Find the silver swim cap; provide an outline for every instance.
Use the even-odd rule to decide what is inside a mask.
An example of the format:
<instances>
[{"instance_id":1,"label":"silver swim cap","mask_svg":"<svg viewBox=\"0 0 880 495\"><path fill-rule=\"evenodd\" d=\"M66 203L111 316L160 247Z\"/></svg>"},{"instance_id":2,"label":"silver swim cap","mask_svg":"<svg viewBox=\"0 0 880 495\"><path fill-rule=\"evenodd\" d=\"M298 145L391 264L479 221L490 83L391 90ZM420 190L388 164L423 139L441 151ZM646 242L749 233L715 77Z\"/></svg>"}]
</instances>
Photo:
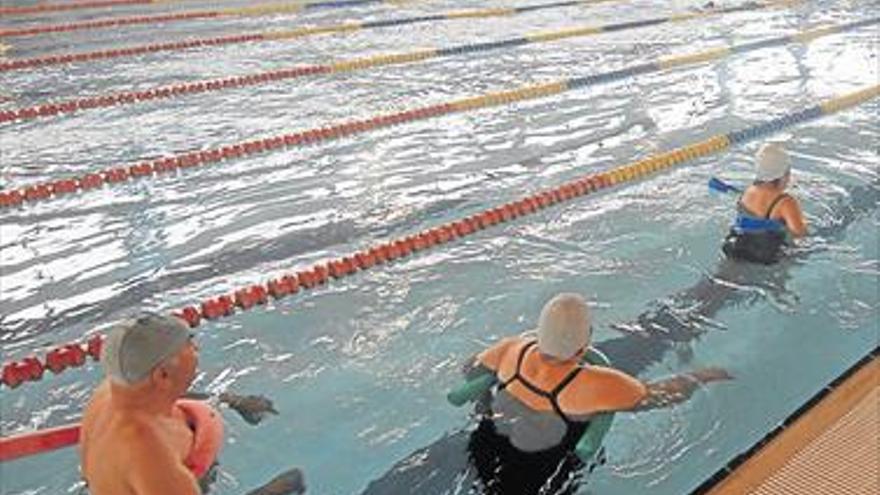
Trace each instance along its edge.
<instances>
[{"instance_id":1,"label":"silver swim cap","mask_svg":"<svg viewBox=\"0 0 880 495\"><path fill-rule=\"evenodd\" d=\"M111 329L102 347L101 360L106 374L112 381L128 385L137 383L145 379L155 367L178 352L189 340L190 332L186 323L177 317L160 315L155 313L142 313L136 318L120 322Z\"/></svg>"},{"instance_id":2,"label":"silver swim cap","mask_svg":"<svg viewBox=\"0 0 880 495\"><path fill-rule=\"evenodd\" d=\"M769 142L761 146L756 155L756 181L767 182L783 178L790 171L791 165L791 160L781 143Z\"/></svg>"}]
</instances>

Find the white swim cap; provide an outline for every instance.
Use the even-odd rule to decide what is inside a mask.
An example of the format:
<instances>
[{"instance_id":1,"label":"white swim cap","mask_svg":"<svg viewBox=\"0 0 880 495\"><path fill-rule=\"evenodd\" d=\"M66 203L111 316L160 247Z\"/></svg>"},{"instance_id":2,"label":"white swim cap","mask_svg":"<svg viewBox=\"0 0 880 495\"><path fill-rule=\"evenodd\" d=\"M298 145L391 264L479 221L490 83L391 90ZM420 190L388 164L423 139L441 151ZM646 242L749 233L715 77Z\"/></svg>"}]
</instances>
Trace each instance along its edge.
<instances>
[{"instance_id":1,"label":"white swim cap","mask_svg":"<svg viewBox=\"0 0 880 495\"><path fill-rule=\"evenodd\" d=\"M560 293L547 302L541 311L538 329L538 347L541 353L563 360L572 358L580 351L589 345L591 334L591 317L589 309L585 301L580 295L571 293Z\"/></svg>"},{"instance_id":2,"label":"white swim cap","mask_svg":"<svg viewBox=\"0 0 880 495\"><path fill-rule=\"evenodd\" d=\"M790 171L791 165L791 160L781 143L774 142L767 142L760 148L756 154L756 181L767 182L783 178Z\"/></svg>"}]
</instances>

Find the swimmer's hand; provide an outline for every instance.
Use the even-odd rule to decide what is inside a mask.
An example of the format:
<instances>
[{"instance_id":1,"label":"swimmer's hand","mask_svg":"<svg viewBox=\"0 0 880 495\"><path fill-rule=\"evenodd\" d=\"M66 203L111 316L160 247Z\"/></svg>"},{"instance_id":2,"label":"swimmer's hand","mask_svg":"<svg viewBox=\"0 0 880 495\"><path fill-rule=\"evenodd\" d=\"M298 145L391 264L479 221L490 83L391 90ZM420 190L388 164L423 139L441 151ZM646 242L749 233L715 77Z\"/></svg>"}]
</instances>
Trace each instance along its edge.
<instances>
[{"instance_id":1,"label":"swimmer's hand","mask_svg":"<svg viewBox=\"0 0 880 495\"><path fill-rule=\"evenodd\" d=\"M226 404L232 409L239 413L242 418L248 423L252 425L258 425L265 417L269 413L277 415L278 411L274 407L273 402L269 399L260 395L251 395L241 396L233 393L225 392L218 395L219 401Z\"/></svg>"},{"instance_id":2,"label":"swimmer's hand","mask_svg":"<svg viewBox=\"0 0 880 495\"><path fill-rule=\"evenodd\" d=\"M201 392L188 391L184 394L182 398L194 400L210 400L213 396L212 394Z\"/></svg>"},{"instance_id":3,"label":"swimmer's hand","mask_svg":"<svg viewBox=\"0 0 880 495\"><path fill-rule=\"evenodd\" d=\"M714 367L700 369L687 374L702 383L707 383L717 381L722 381L731 380L734 378L726 369Z\"/></svg>"},{"instance_id":4,"label":"swimmer's hand","mask_svg":"<svg viewBox=\"0 0 880 495\"><path fill-rule=\"evenodd\" d=\"M469 381L482 375L492 371L482 365L478 358L477 359L478 354L473 355L461 364L461 372L465 379Z\"/></svg>"},{"instance_id":5,"label":"swimmer's hand","mask_svg":"<svg viewBox=\"0 0 880 495\"><path fill-rule=\"evenodd\" d=\"M305 493L306 488L302 471L297 468L293 468L277 476L269 482L261 487L247 493L246 495L299 495Z\"/></svg>"}]
</instances>

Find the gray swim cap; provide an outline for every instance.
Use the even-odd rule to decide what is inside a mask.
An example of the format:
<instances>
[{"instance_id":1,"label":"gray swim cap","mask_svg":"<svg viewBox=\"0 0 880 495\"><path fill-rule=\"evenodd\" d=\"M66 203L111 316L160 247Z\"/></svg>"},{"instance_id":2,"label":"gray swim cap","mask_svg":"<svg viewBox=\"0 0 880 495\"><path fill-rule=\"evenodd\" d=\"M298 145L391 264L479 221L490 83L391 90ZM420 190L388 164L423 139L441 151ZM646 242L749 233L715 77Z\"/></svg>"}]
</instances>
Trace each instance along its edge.
<instances>
[{"instance_id":1,"label":"gray swim cap","mask_svg":"<svg viewBox=\"0 0 880 495\"><path fill-rule=\"evenodd\" d=\"M102 346L101 359L106 375L115 382L129 385L137 383L145 379L155 367L178 352L190 339L190 330L184 321L176 317L146 312L133 319L123 321L112 327Z\"/></svg>"}]
</instances>

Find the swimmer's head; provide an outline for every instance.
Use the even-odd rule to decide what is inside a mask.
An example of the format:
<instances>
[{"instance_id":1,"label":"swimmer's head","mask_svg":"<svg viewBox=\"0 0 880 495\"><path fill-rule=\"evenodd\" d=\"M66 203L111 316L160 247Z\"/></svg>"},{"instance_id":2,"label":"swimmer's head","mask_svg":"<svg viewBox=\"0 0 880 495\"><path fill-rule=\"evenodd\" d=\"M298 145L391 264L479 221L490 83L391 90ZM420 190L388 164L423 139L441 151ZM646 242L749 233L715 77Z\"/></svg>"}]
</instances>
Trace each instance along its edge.
<instances>
[{"instance_id":1,"label":"swimmer's head","mask_svg":"<svg viewBox=\"0 0 880 495\"><path fill-rule=\"evenodd\" d=\"M197 359L194 346L190 344L191 334L187 324L177 317L145 312L132 319L122 321L111 329L102 347L101 358L106 375L113 383L130 386L146 382L158 368L161 372L161 379L169 382L169 388L186 390L193 378Z\"/></svg>"},{"instance_id":2,"label":"swimmer's head","mask_svg":"<svg viewBox=\"0 0 880 495\"><path fill-rule=\"evenodd\" d=\"M579 294L567 293L562 293L557 295L545 304L541 312L538 328L538 348L542 354L562 360L570 359L576 356L589 345L591 336L591 315L585 300Z\"/></svg>"},{"instance_id":3,"label":"swimmer's head","mask_svg":"<svg viewBox=\"0 0 880 495\"><path fill-rule=\"evenodd\" d=\"M773 142L767 142L760 148L756 154L756 171L755 182L771 182L783 179L787 177L791 169L791 160L785 149L781 143Z\"/></svg>"}]
</instances>

